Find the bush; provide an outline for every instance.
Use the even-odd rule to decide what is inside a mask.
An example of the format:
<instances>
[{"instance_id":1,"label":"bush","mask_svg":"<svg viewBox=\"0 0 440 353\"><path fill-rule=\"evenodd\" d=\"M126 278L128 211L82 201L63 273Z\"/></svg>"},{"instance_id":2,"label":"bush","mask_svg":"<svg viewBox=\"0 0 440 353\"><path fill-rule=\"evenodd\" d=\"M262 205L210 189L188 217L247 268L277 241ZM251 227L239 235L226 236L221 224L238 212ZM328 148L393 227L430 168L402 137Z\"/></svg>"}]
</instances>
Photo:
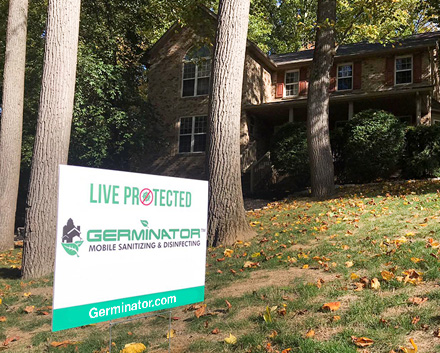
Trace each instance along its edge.
<instances>
[{"instance_id":1,"label":"bush","mask_svg":"<svg viewBox=\"0 0 440 353\"><path fill-rule=\"evenodd\" d=\"M271 160L275 168L282 173L288 173L290 177L292 177L294 183L298 186L304 186L309 184L310 177L309 162L307 146L307 137L306 124L297 122L299 123L289 123L282 125L279 129L273 136L270 150L271 154Z\"/></svg>"},{"instance_id":2,"label":"bush","mask_svg":"<svg viewBox=\"0 0 440 353\"><path fill-rule=\"evenodd\" d=\"M440 125L428 126L419 125L421 126L409 127L406 133L406 145L402 163L402 173L404 177L409 178L440 177Z\"/></svg>"},{"instance_id":3,"label":"bush","mask_svg":"<svg viewBox=\"0 0 440 353\"><path fill-rule=\"evenodd\" d=\"M367 110L357 114L354 118L347 122L343 129L344 141L344 146L341 152L344 167L343 178L346 181L357 182L367 182L372 181L378 178L387 178L398 169L398 164L401 158L405 144L405 130L404 126L393 114L379 110Z\"/></svg>"}]
</instances>

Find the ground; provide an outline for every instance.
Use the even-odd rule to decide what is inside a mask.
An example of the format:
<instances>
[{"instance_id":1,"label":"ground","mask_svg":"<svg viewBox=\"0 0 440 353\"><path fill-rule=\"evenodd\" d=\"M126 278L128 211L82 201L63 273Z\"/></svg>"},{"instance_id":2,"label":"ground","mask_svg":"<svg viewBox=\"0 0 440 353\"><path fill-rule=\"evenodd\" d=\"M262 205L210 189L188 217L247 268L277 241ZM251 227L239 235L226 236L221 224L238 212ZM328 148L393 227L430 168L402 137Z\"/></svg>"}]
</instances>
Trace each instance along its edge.
<instances>
[{"instance_id":1,"label":"ground","mask_svg":"<svg viewBox=\"0 0 440 353\"><path fill-rule=\"evenodd\" d=\"M294 352L325 353L372 352L416 352L409 339L418 347L417 352L424 353L440 352L440 285L440 180L389 183L339 188L336 198L321 202L300 195L273 202L248 212L249 222L259 235L248 243L239 241L228 249L220 247L207 249L206 302L172 310L171 352ZM0 254L0 340L0 351L4 348L12 352L106 352L108 348L108 323L51 333L52 277L44 278L37 281L21 281L18 276L21 263L21 244L17 243L15 249ZM167 352L168 312L157 316L114 325L112 329L113 352L120 352L126 343L137 342L145 344L147 352ZM236 343L224 341L231 333L236 339ZM260 207L260 203L251 206Z\"/></svg>"}]
</instances>

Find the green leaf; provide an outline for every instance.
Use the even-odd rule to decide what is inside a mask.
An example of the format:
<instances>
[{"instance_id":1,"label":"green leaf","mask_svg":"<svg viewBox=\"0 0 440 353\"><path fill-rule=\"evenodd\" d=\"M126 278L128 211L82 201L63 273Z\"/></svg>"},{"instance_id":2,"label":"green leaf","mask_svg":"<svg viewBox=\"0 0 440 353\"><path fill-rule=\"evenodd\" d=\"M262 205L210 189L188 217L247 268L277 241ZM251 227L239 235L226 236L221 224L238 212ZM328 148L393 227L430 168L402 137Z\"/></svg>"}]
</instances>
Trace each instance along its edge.
<instances>
[{"instance_id":1,"label":"green leaf","mask_svg":"<svg viewBox=\"0 0 440 353\"><path fill-rule=\"evenodd\" d=\"M77 243L81 243L82 245L82 240L81 242L71 243L62 243L62 245L65 250L68 254L73 256L76 255L79 257L78 253L79 247L77 244Z\"/></svg>"},{"instance_id":2,"label":"green leaf","mask_svg":"<svg viewBox=\"0 0 440 353\"><path fill-rule=\"evenodd\" d=\"M148 221L144 220L141 220L141 222L144 227L148 227Z\"/></svg>"},{"instance_id":3,"label":"green leaf","mask_svg":"<svg viewBox=\"0 0 440 353\"><path fill-rule=\"evenodd\" d=\"M263 314L263 318L266 323L272 323L272 321L271 310L267 305L265 313Z\"/></svg>"}]
</instances>

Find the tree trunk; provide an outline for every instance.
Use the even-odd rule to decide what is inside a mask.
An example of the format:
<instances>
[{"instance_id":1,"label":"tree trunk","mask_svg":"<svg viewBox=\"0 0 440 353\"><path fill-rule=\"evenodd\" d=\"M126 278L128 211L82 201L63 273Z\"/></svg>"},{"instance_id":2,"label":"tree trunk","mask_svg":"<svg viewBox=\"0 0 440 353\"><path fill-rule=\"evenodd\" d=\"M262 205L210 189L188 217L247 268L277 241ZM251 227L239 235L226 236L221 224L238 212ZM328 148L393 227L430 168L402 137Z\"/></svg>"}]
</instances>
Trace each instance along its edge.
<instances>
[{"instance_id":1,"label":"tree trunk","mask_svg":"<svg viewBox=\"0 0 440 353\"><path fill-rule=\"evenodd\" d=\"M14 244L14 230L20 171L23 113L25 66L27 25L28 0L10 0L6 40L6 50L4 71L0 139L0 251L12 248Z\"/></svg>"},{"instance_id":2,"label":"tree trunk","mask_svg":"<svg viewBox=\"0 0 440 353\"><path fill-rule=\"evenodd\" d=\"M215 246L219 244L230 245L239 239L244 240L253 235L245 215L241 183L240 156L240 126L242 87L250 0L221 0L220 2L212 71L211 96L209 106L208 131L209 140L207 158L209 185L209 192L208 234L210 246Z\"/></svg>"},{"instance_id":3,"label":"tree trunk","mask_svg":"<svg viewBox=\"0 0 440 353\"><path fill-rule=\"evenodd\" d=\"M73 107L74 97L77 56L80 4L80 0L49 0L44 63L39 111L33 156L25 220L25 236L22 274L24 278L34 278L46 275L53 271L55 249L58 183L58 165L67 163Z\"/></svg>"},{"instance_id":4,"label":"tree trunk","mask_svg":"<svg viewBox=\"0 0 440 353\"><path fill-rule=\"evenodd\" d=\"M318 27L316 35L315 47L309 86L307 110L307 129L308 145L311 173L311 178L312 196L322 199L329 197L334 193L334 170L329 133L329 99L330 71L333 64L335 53L335 30L334 26L336 19L336 0L318 0Z\"/></svg>"}]
</instances>

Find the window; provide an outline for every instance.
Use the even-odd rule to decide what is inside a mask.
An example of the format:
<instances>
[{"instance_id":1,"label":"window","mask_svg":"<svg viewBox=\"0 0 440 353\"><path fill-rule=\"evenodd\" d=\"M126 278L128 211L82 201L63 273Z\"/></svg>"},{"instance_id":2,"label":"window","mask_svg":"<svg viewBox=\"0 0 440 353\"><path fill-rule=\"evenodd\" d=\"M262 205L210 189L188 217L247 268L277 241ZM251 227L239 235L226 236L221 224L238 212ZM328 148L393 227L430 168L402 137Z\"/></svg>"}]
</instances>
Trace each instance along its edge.
<instances>
[{"instance_id":1,"label":"window","mask_svg":"<svg viewBox=\"0 0 440 353\"><path fill-rule=\"evenodd\" d=\"M353 68L352 64L341 64L343 65L338 65L337 76L337 90L340 91L347 90L351 90L353 87Z\"/></svg>"},{"instance_id":2,"label":"window","mask_svg":"<svg viewBox=\"0 0 440 353\"><path fill-rule=\"evenodd\" d=\"M395 83L396 85L403 84L412 83L412 56L406 56L402 57L397 57L395 61Z\"/></svg>"},{"instance_id":3,"label":"window","mask_svg":"<svg viewBox=\"0 0 440 353\"><path fill-rule=\"evenodd\" d=\"M286 97L297 96L299 92L299 71L287 71L285 74L285 95Z\"/></svg>"},{"instance_id":4,"label":"window","mask_svg":"<svg viewBox=\"0 0 440 353\"><path fill-rule=\"evenodd\" d=\"M210 51L208 47L204 46L205 47L191 49L184 58L183 69L182 97L186 97L207 95L209 91L209 85L211 66Z\"/></svg>"},{"instance_id":5,"label":"window","mask_svg":"<svg viewBox=\"0 0 440 353\"><path fill-rule=\"evenodd\" d=\"M195 116L193 117L182 117L180 120L179 145L179 153L184 153L205 152L206 148L207 116Z\"/></svg>"}]
</instances>

